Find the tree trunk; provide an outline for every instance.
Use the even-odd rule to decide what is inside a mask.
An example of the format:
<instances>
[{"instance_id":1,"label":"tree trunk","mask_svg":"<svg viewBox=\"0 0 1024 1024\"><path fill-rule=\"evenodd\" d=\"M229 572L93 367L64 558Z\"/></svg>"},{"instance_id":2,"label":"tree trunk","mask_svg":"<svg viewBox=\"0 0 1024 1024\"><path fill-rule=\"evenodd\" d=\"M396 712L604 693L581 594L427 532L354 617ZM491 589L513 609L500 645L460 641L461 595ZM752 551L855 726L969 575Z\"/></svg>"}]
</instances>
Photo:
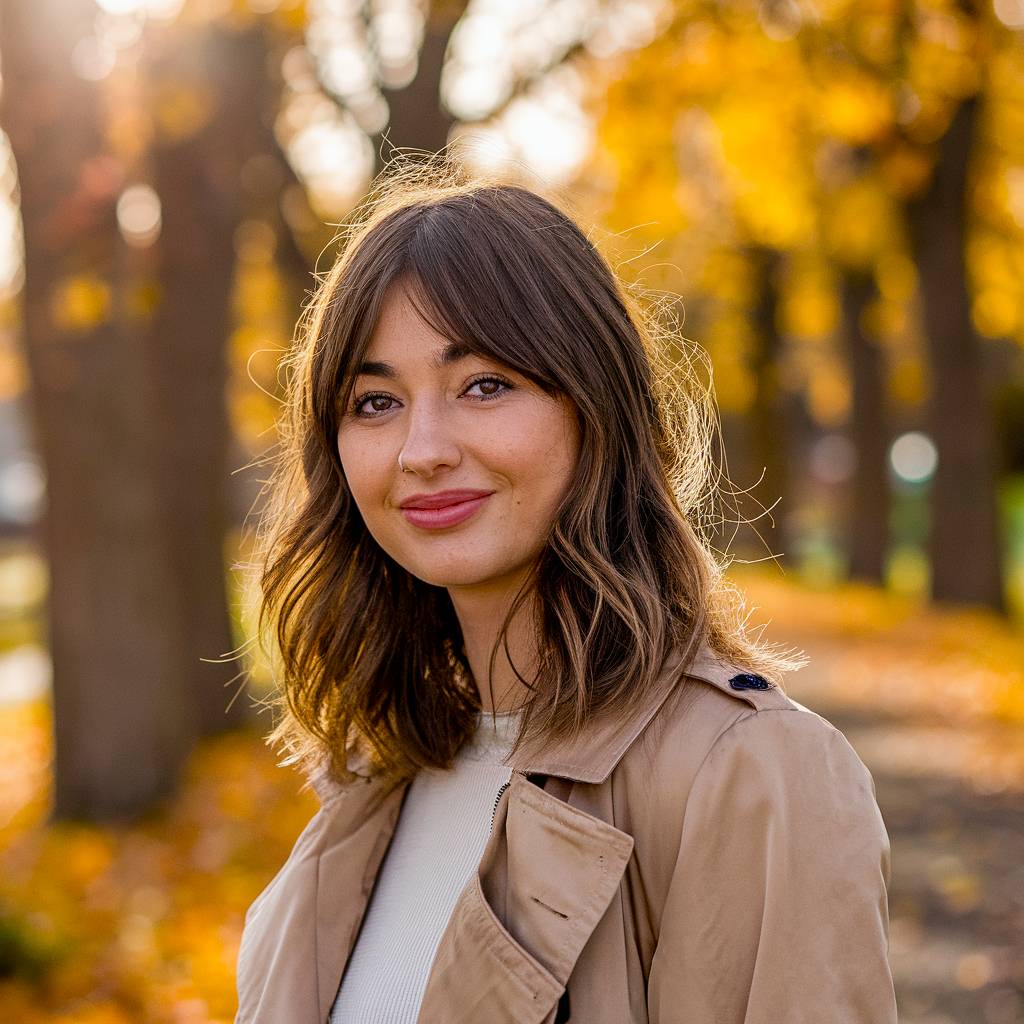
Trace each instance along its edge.
<instances>
[{"instance_id":1,"label":"tree trunk","mask_svg":"<svg viewBox=\"0 0 1024 1024\"><path fill-rule=\"evenodd\" d=\"M226 686L241 671L237 662L209 663L234 649L226 600L226 541L229 518L230 432L226 406L227 365L226 348L231 326L231 300L235 266L234 237L243 218L242 167L246 159L257 154L263 133L265 52L259 24L235 31L212 23L182 39L180 25L151 36L147 72L151 92L150 109L158 109L166 94L188 92L197 105L205 105L205 117L190 131L159 134L152 149L153 181L162 205L163 223L159 249L161 302L152 327L158 364L158 400L165 511L179 598L180 644L177 649L178 671L190 692L198 734L211 735L238 725L249 714L244 697L233 700Z\"/></svg>"},{"instance_id":2,"label":"tree trunk","mask_svg":"<svg viewBox=\"0 0 1024 1024\"><path fill-rule=\"evenodd\" d=\"M164 530L162 468L153 453L161 449L154 359L145 328L134 321L124 294L132 265L118 231L114 209L126 168L105 150L101 87L74 76L70 51L90 30L97 11L91 0L9 0L0 11L0 39L4 78L1 114L18 166L25 245L25 284L22 299L22 322L36 439L47 474L47 499L41 530L50 572L48 628L52 660L55 728L55 818L128 818L172 791L192 742L176 652L178 602Z\"/></svg>"},{"instance_id":3,"label":"tree trunk","mask_svg":"<svg viewBox=\"0 0 1024 1024\"><path fill-rule=\"evenodd\" d=\"M883 581L888 542L890 501L886 461L889 433L886 406L886 371L883 353L876 340L867 336L863 323L863 314L876 292L871 274L845 267L841 280L842 331L852 383L852 401L850 433L857 454L846 528L850 578L876 583Z\"/></svg>"},{"instance_id":4,"label":"tree trunk","mask_svg":"<svg viewBox=\"0 0 1024 1024\"><path fill-rule=\"evenodd\" d=\"M434 3L427 18L415 78L406 86L398 90L383 89L390 111L389 123L386 130L390 146L412 148L432 153L441 150L446 144L454 119L440 101L440 87L445 56L452 31L468 5L462 0L445 3ZM387 153L381 153L381 136L374 140L375 165L374 175L381 169L382 158L387 160Z\"/></svg>"},{"instance_id":5,"label":"tree trunk","mask_svg":"<svg viewBox=\"0 0 1024 1024\"><path fill-rule=\"evenodd\" d=\"M969 163L977 128L980 100L971 96L960 105L939 144L936 164L927 190L909 205L909 220L920 280L924 323L931 368L930 429L940 455L932 491L930 545L933 599L983 604L1001 610L1005 607L996 485L993 415L983 382L981 343L971 320L965 261Z\"/></svg>"},{"instance_id":6,"label":"tree trunk","mask_svg":"<svg viewBox=\"0 0 1024 1024\"><path fill-rule=\"evenodd\" d=\"M793 509L788 465L791 438L786 396L780 384L780 366L783 344L777 325L778 292L776 278L782 257L775 250L752 246L748 253L753 261L757 290L757 302L752 315L755 343L750 359L750 370L754 383L754 397L750 417L750 447L756 474L763 474L759 484L752 489L752 495L768 513L752 525L769 545L772 554L790 559L783 564L792 564L793 552L791 548Z\"/></svg>"}]
</instances>

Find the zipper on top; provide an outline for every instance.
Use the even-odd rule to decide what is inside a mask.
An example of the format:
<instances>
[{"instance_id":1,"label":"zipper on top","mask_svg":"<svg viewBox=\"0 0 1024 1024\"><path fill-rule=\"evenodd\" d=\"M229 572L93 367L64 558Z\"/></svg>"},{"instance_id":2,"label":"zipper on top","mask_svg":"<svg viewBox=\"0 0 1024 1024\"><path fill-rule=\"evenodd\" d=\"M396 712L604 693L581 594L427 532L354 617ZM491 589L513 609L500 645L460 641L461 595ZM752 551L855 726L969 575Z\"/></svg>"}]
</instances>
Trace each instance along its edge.
<instances>
[{"instance_id":1,"label":"zipper on top","mask_svg":"<svg viewBox=\"0 0 1024 1024\"><path fill-rule=\"evenodd\" d=\"M505 790L508 789L511 783L511 776L510 780L502 784L497 793L492 810L489 832L493 831L494 822L498 805Z\"/></svg>"},{"instance_id":2,"label":"zipper on top","mask_svg":"<svg viewBox=\"0 0 1024 1024\"><path fill-rule=\"evenodd\" d=\"M509 788L514 777L518 774L528 781L536 783L536 778L531 778L531 773L517 768L512 770L509 781L503 783L497 792L492 810L490 826L490 831L493 831L494 822L498 805L505 790ZM547 777L542 775L536 777L542 780ZM543 788L543 782L541 782L541 788Z\"/></svg>"},{"instance_id":3,"label":"zipper on top","mask_svg":"<svg viewBox=\"0 0 1024 1024\"><path fill-rule=\"evenodd\" d=\"M514 768L507 782L503 783L497 792L492 810L490 826L490 831L493 831L494 822L498 805L499 805L501 798L505 791L511 784L512 780L517 774L529 780L528 773L518 768Z\"/></svg>"}]
</instances>

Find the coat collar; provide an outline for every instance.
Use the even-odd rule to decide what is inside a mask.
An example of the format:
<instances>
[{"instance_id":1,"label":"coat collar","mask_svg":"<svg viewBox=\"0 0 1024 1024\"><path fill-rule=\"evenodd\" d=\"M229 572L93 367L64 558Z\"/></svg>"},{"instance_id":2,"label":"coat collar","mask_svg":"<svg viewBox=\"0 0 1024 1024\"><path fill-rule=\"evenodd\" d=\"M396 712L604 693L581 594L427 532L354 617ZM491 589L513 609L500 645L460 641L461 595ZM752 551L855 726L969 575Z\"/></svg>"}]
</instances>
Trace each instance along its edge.
<instances>
[{"instance_id":1,"label":"coat collar","mask_svg":"<svg viewBox=\"0 0 1024 1024\"><path fill-rule=\"evenodd\" d=\"M635 709L626 719L606 716L589 720L574 739L519 752L512 757L512 768L524 775L543 774L591 784L603 783L670 696L678 690L683 676L694 677L723 690L735 698L745 699L756 707L755 699L729 688L729 680L745 670L725 660L705 642L689 660L686 651L672 647L664 660L656 681L639 700Z\"/></svg>"},{"instance_id":2,"label":"coat collar","mask_svg":"<svg viewBox=\"0 0 1024 1024\"><path fill-rule=\"evenodd\" d=\"M687 664L687 652L677 647L670 647L654 684L638 701L633 713L625 718L605 716L588 720L574 739L522 748L514 754L509 762L515 771L523 775L542 774L584 783L599 784L606 780L632 745L672 694L677 691L684 676L696 678L717 687L734 698L742 699L757 707L759 703L748 693L739 693L729 687L729 680L745 669L727 661L704 642ZM331 778L326 760L315 770L307 773L311 786L323 802L338 794L341 786ZM353 756L353 768L358 771L369 766L368 757L358 754Z\"/></svg>"}]
</instances>

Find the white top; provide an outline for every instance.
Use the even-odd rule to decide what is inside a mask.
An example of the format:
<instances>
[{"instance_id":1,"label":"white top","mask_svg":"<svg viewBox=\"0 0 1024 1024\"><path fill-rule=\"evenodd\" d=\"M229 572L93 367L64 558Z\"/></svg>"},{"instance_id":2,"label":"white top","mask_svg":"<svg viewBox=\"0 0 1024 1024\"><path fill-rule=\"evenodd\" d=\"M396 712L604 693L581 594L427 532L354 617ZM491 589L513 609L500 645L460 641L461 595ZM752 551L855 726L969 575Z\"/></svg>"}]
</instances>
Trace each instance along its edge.
<instances>
[{"instance_id":1,"label":"white top","mask_svg":"<svg viewBox=\"0 0 1024 1024\"><path fill-rule=\"evenodd\" d=\"M492 814L500 788L511 779L511 768L501 763L511 749L518 731L521 712L496 715L481 711L476 733L457 755L451 771L421 770L410 784L392 840L378 874L367 911L331 1011L330 1024L415 1024L436 950L461 891L478 866L490 832Z\"/></svg>"}]
</instances>

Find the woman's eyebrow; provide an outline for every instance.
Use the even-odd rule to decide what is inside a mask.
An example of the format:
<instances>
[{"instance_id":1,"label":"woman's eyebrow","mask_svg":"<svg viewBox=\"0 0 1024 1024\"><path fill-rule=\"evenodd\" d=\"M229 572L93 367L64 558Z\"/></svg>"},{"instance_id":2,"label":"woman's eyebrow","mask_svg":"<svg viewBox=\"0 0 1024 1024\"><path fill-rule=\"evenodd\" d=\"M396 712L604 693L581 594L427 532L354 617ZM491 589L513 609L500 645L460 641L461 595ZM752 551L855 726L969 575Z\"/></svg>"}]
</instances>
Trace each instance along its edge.
<instances>
[{"instance_id":1,"label":"woman's eyebrow","mask_svg":"<svg viewBox=\"0 0 1024 1024\"><path fill-rule=\"evenodd\" d=\"M439 369L453 364L474 354L468 346L460 342L449 341L441 351L431 361L432 367ZM398 378L398 372L392 364L382 361L372 361L368 360L362 362L357 366L355 376L374 376L392 380Z\"/></svg>"}]
</instances>

